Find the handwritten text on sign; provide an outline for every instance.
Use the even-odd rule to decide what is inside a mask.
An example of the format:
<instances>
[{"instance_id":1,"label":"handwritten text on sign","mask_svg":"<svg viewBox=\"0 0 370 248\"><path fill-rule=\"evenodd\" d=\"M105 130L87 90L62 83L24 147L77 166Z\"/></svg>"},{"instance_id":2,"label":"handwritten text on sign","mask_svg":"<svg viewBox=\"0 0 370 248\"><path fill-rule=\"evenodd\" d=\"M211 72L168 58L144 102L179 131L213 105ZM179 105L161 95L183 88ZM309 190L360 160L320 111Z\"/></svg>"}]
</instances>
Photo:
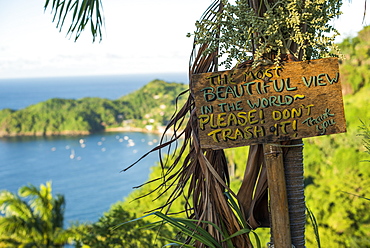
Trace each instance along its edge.
<instances>
[{"instance_id":1,"label":"handwritten text on sign","mask_svg":"<svg viewBox=\"0 0 370 248\"><path fill-rule=\"evenodd\" d=\"M283 67L269 66L260 66L254 69L250 67L220 72L197 74L193 75L191 90L195 99L200 138L202 147L216 149L249 145L256 143L265 143L345 132L345 122L338 64L337 58L329 58L316 60L286 63Z\"/></svg>"}]
</instances>

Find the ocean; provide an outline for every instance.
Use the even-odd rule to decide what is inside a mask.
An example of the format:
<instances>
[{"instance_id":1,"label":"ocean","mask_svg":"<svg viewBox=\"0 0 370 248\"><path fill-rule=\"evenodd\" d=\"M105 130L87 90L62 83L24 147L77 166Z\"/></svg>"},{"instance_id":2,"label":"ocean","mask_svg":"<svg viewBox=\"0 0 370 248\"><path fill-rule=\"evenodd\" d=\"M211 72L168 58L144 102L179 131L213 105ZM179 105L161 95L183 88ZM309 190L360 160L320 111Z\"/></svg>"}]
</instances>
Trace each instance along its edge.
<instances>
[{"instance_id":1,"label":"ocean","mask_svg":"<svg viewBox=\"0 0 370 248\"><path fill-rule=\"evenodd\" d=\"M122 200L132 192L132 188L145 182L148 178L152 166L156 165L158 158L158 153L153 153L126 172L120 172L157 144L161 136L154 134L131 132L123 132L121 133L101 133L83 136L31 137L0 138L0 163L1 167L0 180L0 190L8 190L15 193L23 185L31 184L38 186L51 180L53 188L53 194L63 194L66 199L65 222L67 226L72 222L94 222L115 203ZM111 76L60 78L25 79L14 79L0 80L0 109L6 108L19 109L52 98L63 98L78 99L84 97L99 97L111 99L116 99L140 88L153 79L161 79L171 82L186 82L186 75L178 74L165 74L163 75Z\"/></svg>"}]
</instances>

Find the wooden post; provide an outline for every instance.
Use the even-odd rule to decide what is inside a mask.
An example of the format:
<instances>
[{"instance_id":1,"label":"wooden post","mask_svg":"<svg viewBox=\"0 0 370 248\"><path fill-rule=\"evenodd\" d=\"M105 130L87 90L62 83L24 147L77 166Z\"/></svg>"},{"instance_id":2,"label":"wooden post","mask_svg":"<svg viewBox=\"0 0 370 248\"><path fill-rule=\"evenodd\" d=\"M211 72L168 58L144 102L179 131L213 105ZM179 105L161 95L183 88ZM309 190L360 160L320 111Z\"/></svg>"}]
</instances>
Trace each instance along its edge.
<instances>
[{"instance_id":1,"label":"wooden post","mask_svg":"<svg viewBox=\"0 0 370 248\"><path fill-rule=\"evenodd\" d=\"M288 205L286 186L285 176L284 171L283 156L282 149L278 145L270 144L264 144L264 152L267 171L268 183L270 198L271 226L271 230L273 237L274 248L292 248L291 238Z\"/></svg>"}]
</instances>

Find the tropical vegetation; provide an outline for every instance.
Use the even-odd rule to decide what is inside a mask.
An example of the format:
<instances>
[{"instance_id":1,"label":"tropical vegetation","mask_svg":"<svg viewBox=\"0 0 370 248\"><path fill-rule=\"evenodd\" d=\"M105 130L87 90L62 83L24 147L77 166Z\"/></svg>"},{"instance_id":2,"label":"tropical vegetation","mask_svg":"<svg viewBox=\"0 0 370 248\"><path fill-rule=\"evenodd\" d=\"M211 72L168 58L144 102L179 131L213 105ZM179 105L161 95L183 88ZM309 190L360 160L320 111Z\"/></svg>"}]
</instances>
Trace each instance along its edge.
<instances>
[{"instance_id":1,"label":"tropical vegetation","mask_svg":"<svg viewBox=\"0 0 370 248\"><path fill-rule=\"evenodd\" d=\"M93 38L93 43L98 36L101 42L102 38L102 28L104 25L104 21L102 1L98 0L87 1L87 0L80 2L78 0L72 1L74 0L45 0L44 9L46 10L50 8L53 15L53 22L56 22L56 27L61 31L65 22L66 18L71 23L67 31L67 35L74 36L75 41L79 38L82 33L86 28L89 29Z\"/></svg>"},{"instance_id":2,"label":"tropical vegetation","mask_svg":"<svg viewBox=\"0 0 370 248\"><path fill-rule=\"evenodd\" d=\"M94 248L109 247L125 247L129 248L156 247L161 247L166 243L161 236L170 236L169 230L165 227L154 230L148 229L144 230L139 228L150 224L146 221L140 220L121 226L122 221L130 221L136 217L129 209L125 209L121 204L116 204L95 223L89 224L72 223L68 228L65 228L64 218L65 202L64 196L59 194L52 195L52 182L48 182L37 187L32 185L22 186L19 190L17 194L4 190L0 193L0 247L13 248L27 247L42 248L61 248L68 244L78 247L90 247Z\"/></svg>"},{"instance_id":3,"label":"tropical vegetation","mask_svg":"<svg viewBox=\"0 0 370 248\"><path fill-rule=\"evenodd\" d=\"M107 213L104 213L96 223L90 224L76 224L72 227L75 232L75 247L94 248L111 247L140 248L145 247L152 248L161 247L167 243L162 237L171 235L170 231L164 226L158 229L147 228L143 228L151 223L141 219L136 222L128 222L132 220L136 218L136 215L131 213L132 209L130 208L126 208L120 204L114 204ZM125 221L130 223L124 225L119 225Z\"/></svg>"},{"instance_id":4,"label":"tropical vegetation","mask_svg":"<svg viewBox=\"0 0 370 248\"><path fill-rule=\"evenodd\" d=\"M368 111L370 87L368 79L369 64L365 61L370 57L368 40L369 29L365 28L358 37L345 40L341 45L349 60L343 61L341 69L344 73L349 94L344 97L348 133L305 139L305 193L307 205L315 215L320 234L321 244L326 247L369 247L370 225L369 207L370 183L370 173L368 160L368 136L370 115ZM113 233L103 225L114 225L118 228L125 225L116 225L116 221L110 221L108 216L116 216L117 211L130 209L130 216L134 218L151 209L167 210L170 205L172 212L182 211L185 205L192 214L183 216L190 221L206 214L210 215L197 222L202 229L213 233L212 238L216 239L217 244L222 243L221 247L228 247L230 240L221 235L226 227L238 230L243 222L238 220L235 214L236 210L224 194L227 187L217 184L221 181L228 182L229 177L225 170L225 164L231 165L231 189L238 188L244 183L242 175L245 168L246 155L249 148L245 147L217 152L212 151L200 152L195 140L190 138L194 130L191 122L185 131L186 138L183 146L177 151L177 155L165 157L168 162L154 168L150 183L146 184L122 203L117 203L97 224L77 226L75 230L88 230L79 232L75 239L78 245L97 242L108 247L113 247L120 242L119 237L110 239ZM254 13L247 13L252 21L251 25L262 28L256 30L252 29L246 34L242 34L239 38L249 41L246 37L251 34L259 49L255 52L253 43L250 47L254 54L261 57L275 53L277 60L286 53L302 59L309 54L323 55L332 51L326 50L332 41L322 36L322 32L333 31L326 24L327 20L336 15L342 2L338 0L328 1L264 1L260 6L265 7L262 19L273 21L260 24L256 22L262 18ZM216 22L205 22L206 26L213 27L210 37L216 38L216 42L211 40L201 41L197 44L200 51L208 48L209 54L193 50L195 56L191 66L191 73L211 71L217 68L216 61L219 43L214 51L211 46L219 41L219 21L226 17L226 23L230 24L229 16L217 18L217 10L224 2L215 1L208 13L215 18ZM77 11L78 1L74 8L66 6L64 13L60 5L52 5L55 13L63 23L65 14L75 8L73 18L77 21L68 32L73 32L76 27L85 27L89 19ZM257 35L272 26L278 27L282 40L272 36L267 37ZM318 234L307 227L306 242L309 247L316 245ZM194 233L185 232L185 239L179 239L189 247L194 243L203 248L207 243L202 245L191 239ZM239 237L231 242L231 247L241 243L250 247L250 237ZM284 6L290 11L291 17L267 12L272 8L278 11L284 11ZM193 110L193 102L190 96L181 113ZM223 214L217 215L208 208L222 205ZM262 239L267 242L266 230L256 229ZM7 110L0 115L4 119L15 112ZM236 4L259 3L263 1L238 1ZM209 171L209 164L213 164L220 173ZM309 10L313 6L313 12L306 15L298 10ZM174 168L179 164L185 174L178 173ZM323 15L323 19L299 19L315 17L316 14ZM177 121L183 120L181 116L169 124L176 127ZM168 191L168 184L175 185L175 191ZM171 178L163 183L157 179L164 177ZM144 236L143 246L147 240L152 241L151 237ZM92 23L93 33L100 29ZM176 172L168 175L162 168ZM171 240L176 236L174 232L168 234ZM159 192L160 196L153 194L146 196L150 192ZM22 129L20 124L16 124L17 132ZM221 179L215 180L214 175L222 175ZM237 37L240 32L236 29L236 34L230 35ZM299 4L305 5L298 9L294 8ZM240 8L234 15L241 15ZM138 198L135 202L130 203L130 199ZM234 219L223 218L226 214ZM81 30L77 28L77 39ZM308 22L311 26L300 25ZM325 29L320 30L315 23ZM200 32L204 26L198 25ZM234 6L225 6L232 10ZM325 16L327 9L330 16ZM211 220L221 225L216 226ZM178 218L179 223L185 219ZM277 5L268 6L273 2ZM90 15L94 12L91 7ZM89 5L95 1L88 1ZM185 184L189 180L192 184ZM290 42L288 45L281 42ZM93 121L92 126L98 123ZM194 230L198 227L190 227Z\"/></svg>"},{"instance_id":5,"label":"tropical vegetation","mask_svg":"<svg viewBox=\"0 0 370 248\"><path fill-rule=\"evenodd\" d=\"M186 90L186 85L177 83L170 83L160 80L153 80L140 89L122 97L116 100L112 100L99 98L65 99L54 98L19 110L4 109L0 110L0 136L41 135L76 134L84 134L102 131L114 127L132 127L155 130L159 127L164 126L170 118L173 111L172 106L176 106L176 96Z\"/></svg>"},{"instance_id":6,"label":"tropical vegetation","mask_svg":"<svg viewBox=\"0 0 370 248\"><path fill-rule=\"evenodd\" d=\"M64 196L60 195L53 196L51 182L47 182L45 185L41 184L39 188L32 185L24 186L20 188L17 194L4 190L0 192L0 247L28 247L51 248L60 248L72 241L73 233L69 230L64 229L64 219L65 201Z\"/></svg>"}]
</instances>

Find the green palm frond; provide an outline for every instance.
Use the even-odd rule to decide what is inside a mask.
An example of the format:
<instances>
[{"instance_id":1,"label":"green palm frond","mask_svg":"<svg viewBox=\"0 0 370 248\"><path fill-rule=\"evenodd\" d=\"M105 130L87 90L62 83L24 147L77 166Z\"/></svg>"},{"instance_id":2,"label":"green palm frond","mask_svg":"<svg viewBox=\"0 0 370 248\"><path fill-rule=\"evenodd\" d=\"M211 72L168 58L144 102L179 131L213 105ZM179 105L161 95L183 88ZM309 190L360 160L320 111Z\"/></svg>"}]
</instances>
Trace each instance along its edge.
<instances>
[{"instance_id":1,"label":"green palm frond","mask_svg":"<svg viewBox=\"0 0 370 248\"><path fill-rule=\"evenodd\" d=\"M53 198L51 182L47 182L45 185L41 184L39 188L32 185L23 186L18 191L18 195L5 190L0 193L0 211L2 215L0 215L0 232L3 236L0 237L0 242L9 245L15 242L23 245L11 246L6 247L38 247L46 242L57 247L67 243L74 233L69 230L64 230L63 225L65 201L64 196L58 195Z\"/></svg>"},{"instance_id":2,"label":"green palm frond","mask_svg":"<svg viewBox=\"0 0 370 248\"><path fill-rule=\"evenodd\" d=\"M33 215L31 207L24 201L18 196L8 191L2 191L0 194L0 212L6 216L10 216L13 215L18 216L22 218L32 218Z\"/></svg>"},{"instance_id":3,"label":"green palm frond","mask_svg":"<svg viewBox=\"0 0 370 248\"><path fill-rule=\"evenodd\" d=\"M30 185L24 186L19 189L19 194L21 197L30 198L29 203L31 208L34 209L35 214L39 215L40 216L45 219L48 219L50 215L53 208L52 196L51 187L51 182L47 182L46 185L40 185L40 188L35 187L34 185Z\"/></svg>"},{"instance_id":4,"label":"green palm frond","mask_svg":"<svg viewBox=\"0 0 370 248\"><path fill-rule=\"evenodd\" d=\"M61 31L64 25L65 21L67 17L71 18L71 24L67 32L67 36L70 35L70 38L74 33L75 37L74 40L76 41L80 36L82 32L90 27L91 33L93 37L93 43L98 36L101 42L102 38L102 27L104 26L103 9L101 0L46 0L44 6L45 11L49 7L51 8L51 12L53 15L53 22L57 22L57 28Z\"/></svg>"},{"instance_id":5,"label":"green palm frond","mask_svg":"<svg viewBox=\"0 0 370 248\"><path fill-rule=\"evenodd\" d=\"M317 244L317 247L320 248L321 248L321 244L319 232L319 226L315 217L315 216L311 210L306 206L306 208L307 214L311 222L314 232Z\"/></svg>"},{"instance_id":6,"label":"green palm frond","mask_svg":"<svg viewBox=\"0 0 370 248\"><path fill-rule=\"evenodd\" d=\"M57 194L54 198L53 203L52 218L52 222L54 226L59 228L63 227L64 219L65 204L66 204L64 195Z\"/></svg>"}]
</instances>

